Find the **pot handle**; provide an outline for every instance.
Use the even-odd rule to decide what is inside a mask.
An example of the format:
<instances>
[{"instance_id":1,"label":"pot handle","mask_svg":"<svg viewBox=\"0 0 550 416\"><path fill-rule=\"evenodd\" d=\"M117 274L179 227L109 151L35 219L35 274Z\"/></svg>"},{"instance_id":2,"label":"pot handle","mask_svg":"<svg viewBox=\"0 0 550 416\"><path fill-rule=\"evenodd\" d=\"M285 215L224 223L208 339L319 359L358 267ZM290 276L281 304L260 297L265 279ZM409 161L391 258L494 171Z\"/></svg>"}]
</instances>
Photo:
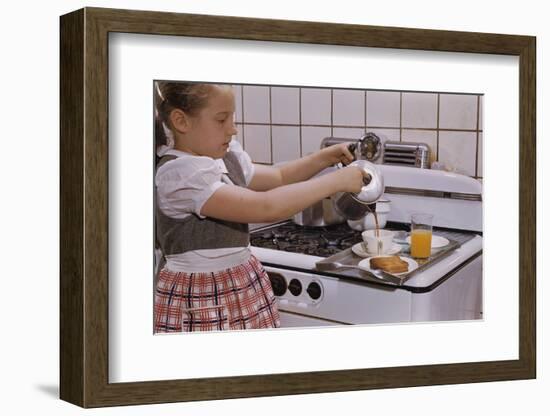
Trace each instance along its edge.
<instances>
[{"instance_id":1,"label":"pot handle","mask_svg":"<svg viewBox=\"0 0 550 416\"><path fill-rule=\"evenodd\" d=\"M348 145L348 149L352 154L354 156L353 161L357 160L356 159L356 155L355 152L357 148L357 144L356 143L352 143Z\"/></svg>"}]
</instances>

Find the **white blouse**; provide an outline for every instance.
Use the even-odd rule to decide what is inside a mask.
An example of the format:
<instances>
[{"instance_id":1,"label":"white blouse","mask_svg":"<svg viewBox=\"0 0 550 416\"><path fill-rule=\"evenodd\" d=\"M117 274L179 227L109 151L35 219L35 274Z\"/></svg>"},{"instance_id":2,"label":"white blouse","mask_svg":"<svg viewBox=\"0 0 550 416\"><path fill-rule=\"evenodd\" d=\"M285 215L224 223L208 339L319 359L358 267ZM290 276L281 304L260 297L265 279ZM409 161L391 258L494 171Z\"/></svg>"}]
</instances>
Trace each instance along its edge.
<instances>
[{"instance_id":1,"label":"white blouse","mask_svg":"<svg viewBox=\"0 0 550 416\"><path fill-rule=\"evenodd\" d=\"M196 214L201 218L205 218L200 212L204 204L212 195L218 189L225 184L232 183L227 175L228 171L222 159L214 159L204 156L197 156L167 147L161 147L158 152L159 156L174 155L178 157L162 165L156 173L155 182L157 189L157 200L159 207L164 214L172 218L182 219L192 214ZM238 140L231 140L228 150L235 152L243 170L247 187L249 185L254 174L254 167L250 157L242 148Z\"/></svg>"},{"instance_id":2,"label":"white blouse","mask_svg":"<svg viewBox=\"0 0 550 416\"><path fill-rule=\"evenodd\" d=\"M157 187L157 203L164 214L173 218L181 219L193 214L197 215L201 218L205 218L200 212L204 204L218 188L226 184L233 184L227 175L228 171L222 159L214 159L207 157L193 155L164 146L157 152L160 157L167 155L174 155L178 157L167 162L158 169L155 178L155 183ZM251 257L250 245L246 247L236 247L216 249L205 249L190 251L181 254L167 255L165 268L178 272L209 272L229 268L243 263ZM232 139L228 149L235 152L243 170L246 184L248 187L254 174L254 167L250 157L242 148L238 141Z\"/></svg>"}]
</instances>

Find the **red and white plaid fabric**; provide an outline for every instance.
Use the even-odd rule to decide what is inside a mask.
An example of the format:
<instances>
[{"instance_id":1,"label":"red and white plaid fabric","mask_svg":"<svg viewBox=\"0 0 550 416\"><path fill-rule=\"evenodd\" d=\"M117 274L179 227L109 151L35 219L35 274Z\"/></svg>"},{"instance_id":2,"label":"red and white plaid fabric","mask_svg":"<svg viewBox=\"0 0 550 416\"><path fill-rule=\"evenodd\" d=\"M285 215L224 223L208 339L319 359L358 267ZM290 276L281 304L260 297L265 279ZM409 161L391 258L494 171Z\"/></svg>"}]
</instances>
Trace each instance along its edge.
<instances>
[{"instance_id":1,"label":"red and white plaid fabric","mask_svg":"<svg viewBox=\"0 0 550 416\"><path fill-rule=\"evenodd\" d=\"M280 327L280 319L276 300L266 271L255 257L251 256L249 261L232 268L212 273L200 272L195 273L175 272L164 269L160 272L155 295L155 320L154 333L167 332L179 332L271 328Z\"/></svg>"}]
</instances>

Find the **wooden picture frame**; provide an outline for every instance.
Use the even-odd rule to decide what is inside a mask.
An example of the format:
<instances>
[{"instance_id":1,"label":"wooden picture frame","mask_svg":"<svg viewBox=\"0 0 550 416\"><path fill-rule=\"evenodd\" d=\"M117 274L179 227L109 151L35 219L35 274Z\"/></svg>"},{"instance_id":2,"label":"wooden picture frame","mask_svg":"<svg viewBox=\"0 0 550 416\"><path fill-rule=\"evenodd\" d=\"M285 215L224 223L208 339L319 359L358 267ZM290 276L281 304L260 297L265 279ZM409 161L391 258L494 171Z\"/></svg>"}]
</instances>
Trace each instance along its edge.
<instances>
[{"instance_id":1,"label":"wooden picture frame","mask_svg":"<svg viewBox=\"0 0 550 416\"><path fill-rule=\"evenodd\" d=\"M536 378L536 159L535 138L536 116L535 63L536 39L529 36L444 31L217 16L92 8L86 8L62 16L60 20L61 105L60 204L60 398L83 407L90 407L343 391ZM521 196L519 211L519 359L514 360L279 374L121 383L110 383L108 377L108 120L108 36L110 32L301 43L508 55L519 57L519 157L520 169L519 192Z\"/></svg>"}]
</instances>

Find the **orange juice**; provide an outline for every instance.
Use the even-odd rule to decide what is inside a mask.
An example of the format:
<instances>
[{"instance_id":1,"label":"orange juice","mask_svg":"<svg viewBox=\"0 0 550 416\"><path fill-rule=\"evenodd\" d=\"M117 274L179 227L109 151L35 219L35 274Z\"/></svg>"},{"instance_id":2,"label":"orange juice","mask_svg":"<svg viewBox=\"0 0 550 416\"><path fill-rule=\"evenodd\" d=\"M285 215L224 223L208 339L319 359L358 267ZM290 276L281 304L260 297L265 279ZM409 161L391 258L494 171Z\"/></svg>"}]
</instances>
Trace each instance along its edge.
<instances>
[{"instance_id":1,"label":"orange juice","mask_svg":"<svg viewBox=\"0 0 550 416\"><path fill-rule=\"evenodd\" d=\"M431 249L432 231L425 229L416 229L411 231L411 253L412 257L421 258L425 258L429 257L431 253Z\"/></svg>"}]
</instances>

